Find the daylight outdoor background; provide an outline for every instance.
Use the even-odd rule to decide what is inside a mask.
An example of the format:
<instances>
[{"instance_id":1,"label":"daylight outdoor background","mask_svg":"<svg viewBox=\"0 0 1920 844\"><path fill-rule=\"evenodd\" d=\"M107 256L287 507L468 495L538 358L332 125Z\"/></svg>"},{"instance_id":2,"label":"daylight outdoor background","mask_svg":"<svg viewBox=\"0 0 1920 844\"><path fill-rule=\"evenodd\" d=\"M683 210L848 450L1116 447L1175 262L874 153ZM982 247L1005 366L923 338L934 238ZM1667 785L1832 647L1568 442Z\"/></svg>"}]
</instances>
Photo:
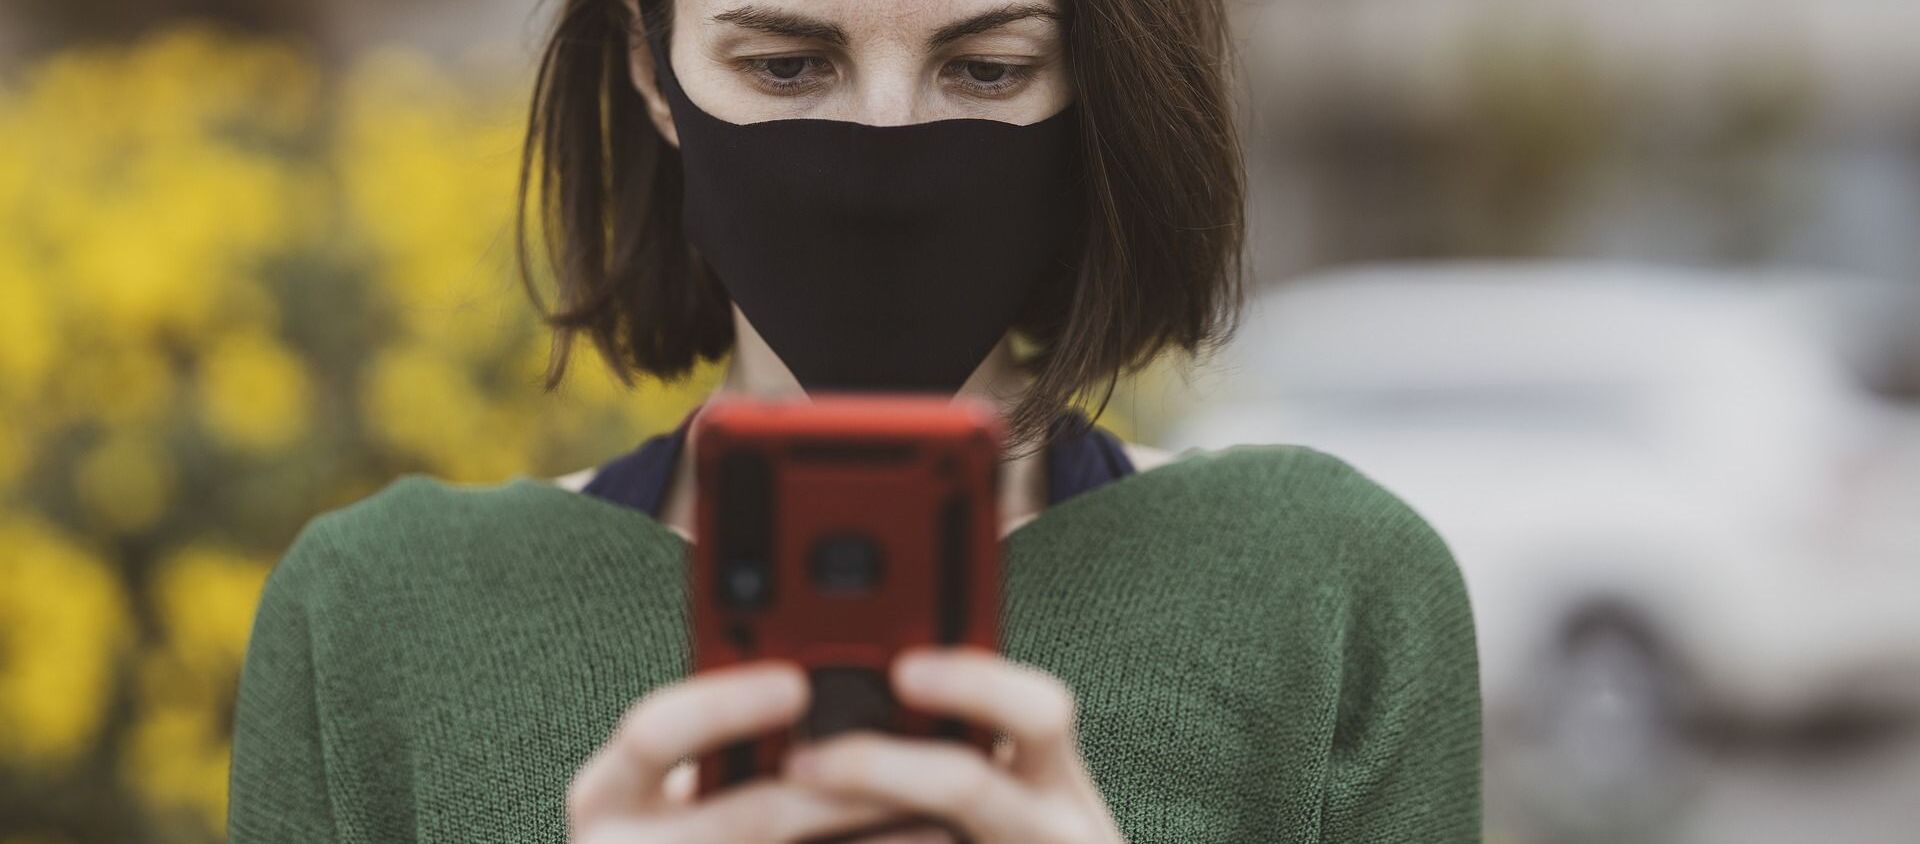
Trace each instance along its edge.
<instances>
[{"instance_id":1,"label":"daylight outdoor background","mask_svg":"<svg viewBox=\"0 0 1920 844\"><path fill-rule=\"evenodd\" d=\"M1909 842L1920 832L1920 434L1920 6L1871 0L1422 0L1232 0L1246 83L1256 302L1238 343L1191 373L1161 366L1133 381L1103 423L1173 450L1251 442L1303 442L1346 459L1411 501L1450 541L1476 604L1486 702L1487 840L1494 842ZM563 391L539 391L548 346L512 270L511 204L533 53L552 7L519 0L6 0L0 3L0 844L220 841L231 701L259 584L304 521L415 470L474 484L558 474L601 462L675 422L714 381L711 368L682 385L619 386L585 347Z\"/></svg>"}]
</instances>

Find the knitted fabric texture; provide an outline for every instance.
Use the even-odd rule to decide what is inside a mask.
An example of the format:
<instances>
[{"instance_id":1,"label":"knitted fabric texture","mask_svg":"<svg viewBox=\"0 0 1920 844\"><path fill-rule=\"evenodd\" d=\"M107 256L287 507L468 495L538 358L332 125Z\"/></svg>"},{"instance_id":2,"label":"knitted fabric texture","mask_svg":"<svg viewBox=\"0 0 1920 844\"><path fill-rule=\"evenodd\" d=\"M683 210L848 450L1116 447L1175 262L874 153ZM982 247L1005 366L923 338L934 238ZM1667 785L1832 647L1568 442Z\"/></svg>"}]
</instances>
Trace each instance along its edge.
<instances>
[{"instance_id":1,"label":"knitted fabric texture","mask_svg":"<svg viewBox=\"0 0 1920 844\"><path fill-rule=\"evenodd\" d=\"M1468 842L1481 838L1481 731L1476 640L1468 596L1448 546L1408 505L1342 460L1301 445L1263 445L1183 452L1175 461L1120 479L1051 507L1004 540L1003 651L1062 678L1078 698L1077 733L1087 766L1129 842ZM270 575L257 611L236 702L228 825L233 844L316 842L566 842L563 797L572 774L609 735L622 712L651 689L685 677L689 663L683 539L644 513L523 476L490 486L464 486L410 473L370 496L310 520Z\"/></svg>"}]
</instances>

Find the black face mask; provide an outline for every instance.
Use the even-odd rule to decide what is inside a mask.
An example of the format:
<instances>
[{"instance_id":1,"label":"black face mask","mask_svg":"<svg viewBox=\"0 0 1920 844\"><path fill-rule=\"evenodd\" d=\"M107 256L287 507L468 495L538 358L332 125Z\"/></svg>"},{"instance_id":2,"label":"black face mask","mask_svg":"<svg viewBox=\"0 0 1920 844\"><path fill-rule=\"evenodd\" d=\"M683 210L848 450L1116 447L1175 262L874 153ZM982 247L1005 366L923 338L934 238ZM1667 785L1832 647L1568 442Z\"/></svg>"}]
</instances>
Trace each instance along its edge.
<instances>
[{"instance_id":1,"label":"black face mask","mask_svg":"<svg viewBox=\"0 0 1920 844\"><path fill-rule=\"evenodd\" d=\"M1044 285L1070 283L1082 209L1076 106L1028 126L972 117L879 127L840 120L793 118L734 125L692 104L679 86L657 27L649 33L658 79L674 120L684 168L684 231L741 311L807 390L898 390L954 393L1019 317L1030 296Z\"/></svg>"}]
</instances>

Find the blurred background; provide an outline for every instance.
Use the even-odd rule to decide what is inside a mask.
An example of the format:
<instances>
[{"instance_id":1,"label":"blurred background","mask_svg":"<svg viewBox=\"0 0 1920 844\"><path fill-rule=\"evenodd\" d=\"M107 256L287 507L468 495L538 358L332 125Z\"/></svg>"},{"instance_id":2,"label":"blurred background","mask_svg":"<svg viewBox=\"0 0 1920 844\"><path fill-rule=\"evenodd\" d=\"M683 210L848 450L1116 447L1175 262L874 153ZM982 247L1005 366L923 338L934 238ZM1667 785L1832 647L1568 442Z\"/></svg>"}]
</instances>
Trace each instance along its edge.
<instances>
[{"instance_id":1,"label":"blurred background","mask_svg":"<svg viewBox=\"0 0 1920 844\"><path fill-rule=\"evenodd\" d=\"M1394 0L1232 0L1244 74L1257 295L1238 341L1213 360L1155 367L1134 379L1101 421L1122 434L1173 449L1289 441L1337 454L1407 499L1447 537L1465 573L1479 625L1486 716L1487 838L1490 842L1920 842L1920 49L1920 5L1889 0ZM560 393L538 389L548 347L511 267L512 193L533 56L551 9L525 0L7 0L0 4L0 844L220 841L231 699L259 584L303 522L414 470L477 484L598 464L678 420L715 378L623 388L585 350Z\"/></svg>"}]
</instances>

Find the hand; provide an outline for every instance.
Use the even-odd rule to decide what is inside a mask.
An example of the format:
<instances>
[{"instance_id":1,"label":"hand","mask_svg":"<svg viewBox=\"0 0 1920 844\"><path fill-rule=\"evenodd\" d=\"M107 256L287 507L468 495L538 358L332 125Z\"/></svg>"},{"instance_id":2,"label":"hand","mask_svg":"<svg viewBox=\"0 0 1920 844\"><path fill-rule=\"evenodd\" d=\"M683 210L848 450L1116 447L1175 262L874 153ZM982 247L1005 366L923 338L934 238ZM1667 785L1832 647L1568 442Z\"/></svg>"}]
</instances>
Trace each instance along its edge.
<instances>
[{"instance_id":1,"label":"hand","mask_svg":"<svg viewBox=\"0 0 1920 844\"><path fill-rule=\"evenodd\" d=\"M781 780L847 798L871 800L948 822L976 844L1113 844L1124 841L1084 764L1075 738L1075 701L1065 685L1049 674L978 648L919 649L903 652L893 665L891 679L895 694L904 704L932 713L955 717L1004 733L1012 742L991 759L970 747L939 739L909 739L868 731L853 731L799 748L789 754Z\"/></svg>"},{"instance_id":2,"label":"hand","mask_svg":"<svg viewBox=\"0 0 1920 844\"><path fill-rule=\"evenodd\" d=\"M827 794L816 789L771 778L743 784L706 800L694 801L695 779L692 766L674 764L683 757L695 757L735 741L794 724L805 711L809 692L803 672L791 663L760 662L708 672L648 694L626 712L611 738L577 771L565 798L570 841L576 844L627 844L727 842L786 842L870 828L881 822L901 819L908 815L872 800Z\"/></svg>"}]
</instances>

